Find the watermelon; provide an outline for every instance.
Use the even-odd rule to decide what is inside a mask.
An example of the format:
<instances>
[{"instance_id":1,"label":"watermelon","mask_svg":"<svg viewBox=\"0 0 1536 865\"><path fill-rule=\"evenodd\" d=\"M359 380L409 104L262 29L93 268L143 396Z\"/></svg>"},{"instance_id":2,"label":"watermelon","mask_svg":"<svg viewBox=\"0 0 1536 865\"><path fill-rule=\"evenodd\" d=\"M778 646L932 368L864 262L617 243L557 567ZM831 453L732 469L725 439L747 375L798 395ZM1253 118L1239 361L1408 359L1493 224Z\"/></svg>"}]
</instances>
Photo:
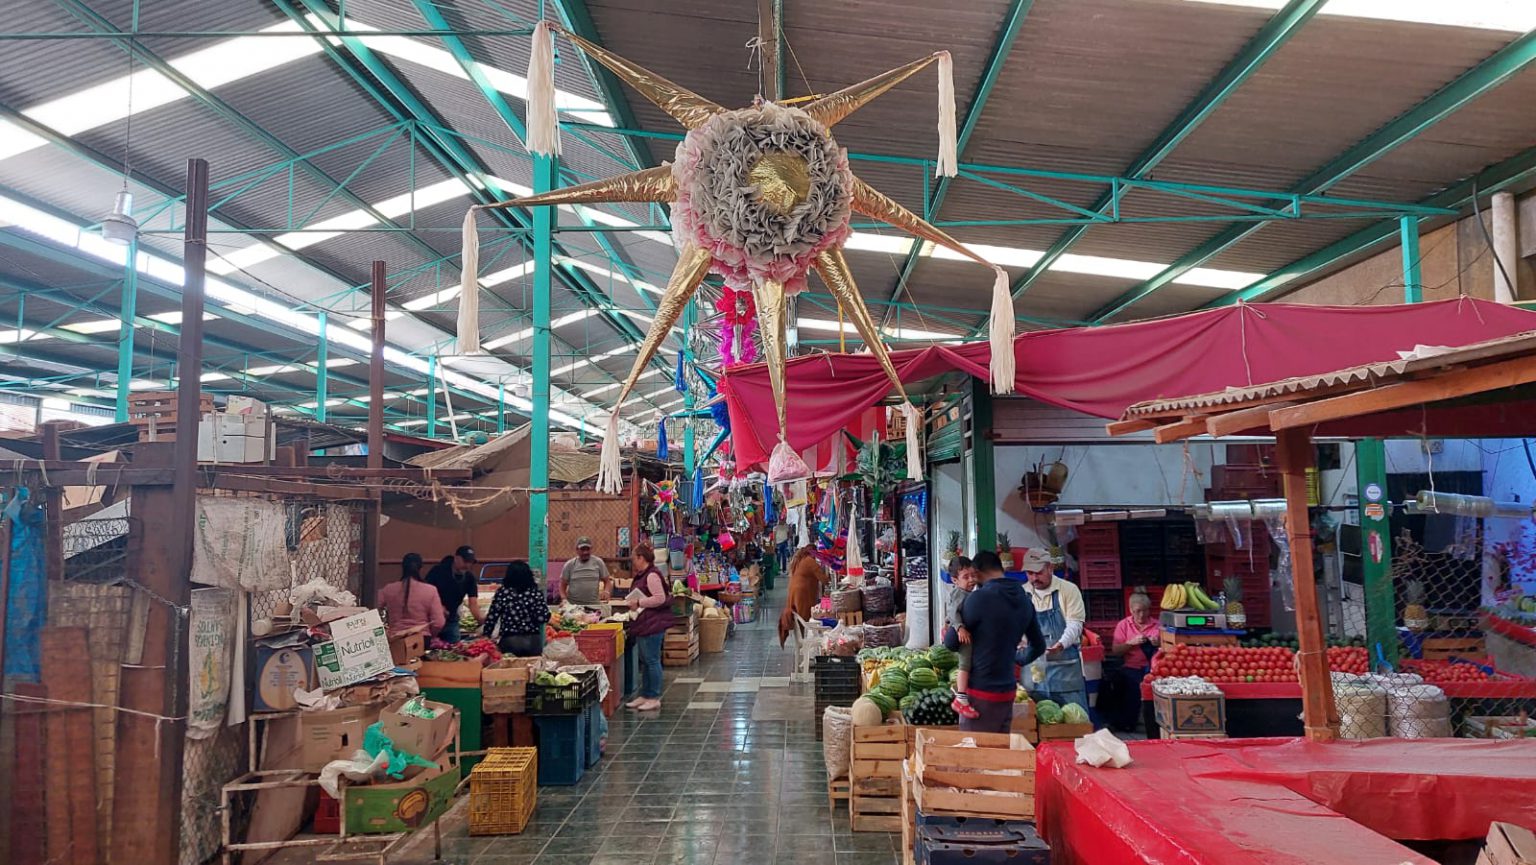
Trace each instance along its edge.
<instances>
[{"instance_id":1,"label":"watermelon","mask_svg":"<svg viewBox=\"0 0 1536 865\"><path fill-rule=\"evenodd\" d=\"M899 701L898 706L899 710L905 715L915 706L920 697L918 693L910 693Z\"/></svg>"},{"instance_id":2,"label":"watermelon","mask_svg":"<svg viewBox=\"0 0 1536 865\"><path fill-rule=\"evenodd\" d=\"M878 690L889 695L898 700L909 692L909 679L905 673L892 670L881 675Z\"/></svg>"},{"instance_id":3,"label":"watermelon","mask_svg":"<svg viewBox=\"0 0 1536 865\"><path fill-rule=\"evenodd\" d=\"M928 658L936 670L944 671L956 668L959 662L959 656L942 645L936 645L927 650Z\"/></svg>"},{"instance_id":4,"label":"watermelon","mask_svg":"<svg viewBox=\"0 0 1536 865\"><path fill-rule=\"evenodd\" d=\"M879 707L883 718L896 709L896 702L891 696L884 692L876 690L866 693L863 697Z\"/></svg>"},{"instance_id":5,"label":"watermelon","mask_svg":"<svg viewBox=\"0 0 1536 865\"><path fill-rule=\"evenodd\" d=\"M937 688L940 682L937 674L931 668L918 668L909 673L909 685L911 689L926 690Z\"/></svg>"}]
</instances>

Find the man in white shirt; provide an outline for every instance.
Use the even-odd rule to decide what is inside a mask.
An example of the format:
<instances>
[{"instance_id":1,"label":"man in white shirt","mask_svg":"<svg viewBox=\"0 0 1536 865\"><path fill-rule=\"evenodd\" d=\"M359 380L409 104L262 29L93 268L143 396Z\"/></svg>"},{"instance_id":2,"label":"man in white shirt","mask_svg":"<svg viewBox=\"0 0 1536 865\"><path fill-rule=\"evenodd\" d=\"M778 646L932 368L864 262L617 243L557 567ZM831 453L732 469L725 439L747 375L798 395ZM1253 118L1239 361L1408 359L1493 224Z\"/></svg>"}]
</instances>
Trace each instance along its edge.
<instances>
[{"instance_id":1,"label":"man in white shirt","mask_svg":"<svg viewBox=\"0 0 1536 865\"><path fill-rule=\"evenodd\" d=\"M1027 688L1034 700L1048 699L1063 705L1074 702L1084 709L1088 708L1079 647L1085 625L1086 609L1080 590L1075 584L1054 576L1049 555L1045 550L1033 548L1026 552L1021 568L1028 574L1027 592L1033 602L1039 624L1047 642L1046 653L1031 666Z\"/></svg>"},{"instance_id":2,"label":"man in white shirt","mask_svg":"<svg viewBox=\"0 0 1536 865\"><path fill-rule=\"evenodd\" d=\"M593 555L593 545L588 537L580 537L577 541L577 557L566 561L562 569L561 580L561 600L577 605L596 606L610 597L610 575L605 562L601 557Z\"/></svg>"}]
</instances>

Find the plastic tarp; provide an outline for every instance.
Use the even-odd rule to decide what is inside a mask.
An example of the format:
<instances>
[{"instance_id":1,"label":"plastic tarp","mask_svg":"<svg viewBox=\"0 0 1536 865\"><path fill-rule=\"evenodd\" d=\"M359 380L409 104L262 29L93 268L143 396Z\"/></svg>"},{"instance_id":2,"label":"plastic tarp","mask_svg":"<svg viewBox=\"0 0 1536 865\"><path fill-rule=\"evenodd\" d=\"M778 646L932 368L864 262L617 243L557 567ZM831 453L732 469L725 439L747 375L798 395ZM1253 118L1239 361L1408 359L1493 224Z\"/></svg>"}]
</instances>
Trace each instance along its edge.
<instances>
[{"instance_id":1,"label":"plastic tarp","mask_svg":"<svg viewBox=\"0 0 1536 865\"><path fill-rule=\"evenodd\" d=\"M10 551L10 584L4 608L0 614L5 616L5 663L3 674L25 682L40 682L39 633L47 619L47 586L44 541L44 514L41 506L31 503L29 489L20 488L5 506L3 518L11 520Z\"/></svg>"},{"instance_id":2,"label":"plastic tarp","mask_svg":"<svg viewBox=\"0 0 1536 865\"><path fill-rule=\"evenodd\" d=\"M1128 406L1152 399L1209 393L1392 360L1420 345L1463 346L1536 329L1536 313L1485 301L1465 298L1420 304L1349 307L1278 304L1241 305L1121 325L1029 332L1015 338L1017 394L1103 418L1119 418ZM878 361L870 354L823 354L795 358L787 364L788 443L798 451L823 441L892 390ZM766 365L734 367L721 380L720 390L727 398L738 465L745 468L765 461L776 440L777 423ZM984 342L893 352L891 358L904 384L958 371L987 380L990 346Z\"/></svg>"},{"instance_id":3,"label":"plastic tarp","mask_svg":"<svg viewBox=\"0 0 1536 865\"><path fill-rule=\"evenodd\" d=\"M1536 741L1380 739L1316 744L1296 739L1166 740L1128 743L1134 762L1123 770L1076 765L1071 743L1047 745L1038 751L1036 806L1040 834L1052 845L1052 865L1265 863L1269 865L1428 865L1432 862L1393 840L1450 840L1483 838L1494 819L1536 826Z\"/></svg>"}]
</instances>

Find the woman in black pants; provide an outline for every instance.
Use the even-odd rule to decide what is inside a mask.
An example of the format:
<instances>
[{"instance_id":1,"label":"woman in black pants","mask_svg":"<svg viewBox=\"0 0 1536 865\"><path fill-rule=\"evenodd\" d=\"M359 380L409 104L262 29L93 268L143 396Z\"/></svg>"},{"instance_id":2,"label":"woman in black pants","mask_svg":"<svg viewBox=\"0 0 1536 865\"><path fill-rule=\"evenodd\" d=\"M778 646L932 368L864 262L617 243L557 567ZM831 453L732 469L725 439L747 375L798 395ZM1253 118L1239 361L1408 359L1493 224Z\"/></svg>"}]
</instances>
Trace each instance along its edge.
<instances>
[{"instance_id":1,"label":"woman in black pants","mask_svg":"<svg viewBox=\"0 0 1536 865\"><path fill-rule=\"evenodd\" d=\"M496 635L498 647L504 654L519 656L536 656L542 653L543 631L550 615L544 593L537 584L530 566L525 561L515 560L506 566L501 586L494 595L490 611L483 625L483 633L488 636Z\"/></svg>"}]
</instances>

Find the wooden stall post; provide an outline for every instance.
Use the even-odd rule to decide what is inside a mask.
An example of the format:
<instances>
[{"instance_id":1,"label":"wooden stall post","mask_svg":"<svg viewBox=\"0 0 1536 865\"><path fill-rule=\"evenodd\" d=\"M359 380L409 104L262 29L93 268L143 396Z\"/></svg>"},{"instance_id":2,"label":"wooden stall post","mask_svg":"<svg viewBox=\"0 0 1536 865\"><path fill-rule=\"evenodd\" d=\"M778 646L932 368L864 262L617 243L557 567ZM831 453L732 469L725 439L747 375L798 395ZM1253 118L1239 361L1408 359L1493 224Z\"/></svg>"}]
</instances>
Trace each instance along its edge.
<instances>
[{"instance_id":1,"label":"wooden stall post","mask_svg":"<svg viewBox=\"0 0 1536 865\"><path fill-rule=\"evenodd\" d=\"M371 346L368 378L370 395L367 428L367 468L382 470L384 446L384 345L386 337L386 296L387 285L385 261L372 261L370 289L371 309ZM380 492L374 489L364 509L360 538L362 567L359 589L359 601L369 607L374 606L379 579L378 564L382 501Z\"/></svg>"},{"instance_id":2,"label":"wooden stall post","mask_svg":"<svg viewBox=\"0 0 1536 865\"><path fill-rule=\"evenodd\" d=\"M62 538L63 529L62 486L50 484L44 488L45 510L45 577L49 580L62 580L64 576L64 564ZM41 425L41 443L44 460L56 461L62 459L59 421L49 421Z\"/></svg>"},{"instance_id":3,"label":"wooden stall post","mask_svg":"<svg viewBox=\"0 0 1536 865\"><path fill-rule=\"evenodd\" d=\"M1286 526L1293 573L1296 621L1299 643L1299 674L1303 704L1303 723L1306 737L1312 741L1330 741L1337 738L1339 725L1326 653L1324 628L1318 604L1307 488L1307 471L1314 463L1310 430L1303 428L1283 430L1277 434L1277 450L1287 507Z\"/></svg>"}]
</instances>

